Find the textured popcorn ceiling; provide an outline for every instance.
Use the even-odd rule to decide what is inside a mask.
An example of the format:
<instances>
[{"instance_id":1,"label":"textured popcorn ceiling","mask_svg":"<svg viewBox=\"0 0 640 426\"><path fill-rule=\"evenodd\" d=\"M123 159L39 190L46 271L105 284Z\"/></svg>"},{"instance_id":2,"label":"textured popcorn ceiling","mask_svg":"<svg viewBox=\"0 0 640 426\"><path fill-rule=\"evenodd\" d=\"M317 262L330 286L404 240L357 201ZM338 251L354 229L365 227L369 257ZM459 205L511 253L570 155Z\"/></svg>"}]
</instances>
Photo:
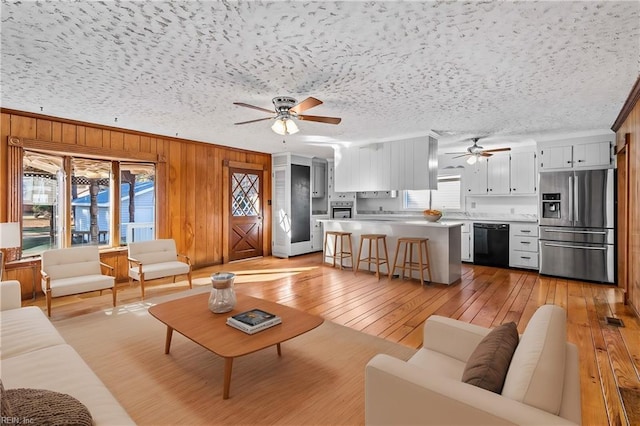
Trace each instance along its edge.
<instances>
[{"instance_id":1,"label":"textured popcorn ceiling","mask_svg":"<svg viewBox=\"0 0 640 426\"><path fill-rule=\"evenodd\" d=\"M432 129L452 131L451 139L477 134L499 136L517 143L519 136L610 128L640 72L640 2L324 2L183 1L111 2L10 2L2 0L1 55L1 107L33 112L267 152L290 151L331 154L325 144L338 141L357 143L399 139L428 133ZM236 127L233 122L262 118L268 114L233 105L234 100L272 109L271 98L284 94L301 100L311 95L325 101L307 114L343 117L339 126L299 121L300 133L284 138L270 131L270 120Z\"/></svg>"}]
</instances>

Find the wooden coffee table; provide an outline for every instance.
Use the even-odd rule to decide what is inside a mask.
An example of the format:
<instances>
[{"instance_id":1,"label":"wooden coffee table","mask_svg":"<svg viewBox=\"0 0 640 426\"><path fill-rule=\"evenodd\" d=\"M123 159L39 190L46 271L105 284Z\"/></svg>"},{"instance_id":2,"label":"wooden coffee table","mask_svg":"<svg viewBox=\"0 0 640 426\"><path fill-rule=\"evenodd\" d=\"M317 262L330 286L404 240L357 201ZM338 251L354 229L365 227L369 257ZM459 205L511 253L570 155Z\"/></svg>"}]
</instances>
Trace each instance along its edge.
<instances>
[{"instance_id":1,"label":"wooden coffee table","mask_svg":"<svg viewBox=\"0 0 640 426\"><path fill-rule=\"evenodd\" d=\"M281 356L281 343L318 327L324 321L321 317L269 301L248 296L237 294L237 305L233 311L221 314L214 314L208 308L209 292L158 304L149 308L149 313L167 326L165 349L165 354L169 354L172 336L174 330L210 351L225 359L223 399L228 399L229 395L233 358L245 355L276 345L278 356ZM227 317L255 308L279 315L282 319L282 323L252 335L247 334L226 324Z\"/></svg>"}]
</instances>

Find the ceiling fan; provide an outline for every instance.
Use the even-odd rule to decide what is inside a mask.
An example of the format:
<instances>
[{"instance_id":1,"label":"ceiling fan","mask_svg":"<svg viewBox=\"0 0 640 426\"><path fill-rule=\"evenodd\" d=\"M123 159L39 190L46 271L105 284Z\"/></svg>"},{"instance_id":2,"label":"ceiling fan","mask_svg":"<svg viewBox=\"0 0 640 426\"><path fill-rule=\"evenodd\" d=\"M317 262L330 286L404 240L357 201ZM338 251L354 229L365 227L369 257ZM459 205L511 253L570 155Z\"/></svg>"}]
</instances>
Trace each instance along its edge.
<instances>
[{"instance_id":1,"label":"ceiling fan","mask_svg":"<svg viewBox=\"0 0 640 426\"><path fill-rule=\"evenodd\" d=\"M295 98L284 96L278 96L272 99L274 106L274 111L264 108L240 102L234 102L234 105L241 106L254 109L272 114L275 112L275 116L241 122L233 123L239 125L257 122L267 120L276 120L271 128L277 134L284 135L297 133L299 130L294 120L312 121L331 124L339 124L342 118L307 115L302 115L301 113L323 103L323 102L313 97L309 97L298 103Z\"/></svg>"},{"instance_id":2,"label":"ceiling fan","mask_svg":"<svg viewBox=\"0 0 640 426\"><path fill-rule=\"evenodd\" d=\"M467 163L470 164L474 164L479 158L484 157L489 157L493 155L493 153L507 151L512 150L509 147L505 148L485 149L481 146L477 144L480 138L472 138L473 145L467 148L465 152L452 152L446 154L461 154L451 158L458 158L468 156Z\"/></svg>"}]
</instances>

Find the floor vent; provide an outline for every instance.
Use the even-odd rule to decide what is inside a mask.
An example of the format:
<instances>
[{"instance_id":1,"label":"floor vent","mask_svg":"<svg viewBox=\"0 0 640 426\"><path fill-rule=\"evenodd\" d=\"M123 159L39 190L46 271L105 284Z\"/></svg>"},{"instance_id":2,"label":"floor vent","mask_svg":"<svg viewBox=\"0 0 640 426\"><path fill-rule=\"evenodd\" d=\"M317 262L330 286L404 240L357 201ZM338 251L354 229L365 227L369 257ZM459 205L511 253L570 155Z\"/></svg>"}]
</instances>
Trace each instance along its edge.
<instances>
[{"instance_id":1,"label":"floor vent","mask_svg":"<svg viewBox=\"0 0 640 426\"><path fill-rule=\"evenodd\" d=\"M606 324L615 326L620 327L624 327L624 325L623 321L619 318L609 317L605 317L605 320Z\"/></svg>"}]
</instances>

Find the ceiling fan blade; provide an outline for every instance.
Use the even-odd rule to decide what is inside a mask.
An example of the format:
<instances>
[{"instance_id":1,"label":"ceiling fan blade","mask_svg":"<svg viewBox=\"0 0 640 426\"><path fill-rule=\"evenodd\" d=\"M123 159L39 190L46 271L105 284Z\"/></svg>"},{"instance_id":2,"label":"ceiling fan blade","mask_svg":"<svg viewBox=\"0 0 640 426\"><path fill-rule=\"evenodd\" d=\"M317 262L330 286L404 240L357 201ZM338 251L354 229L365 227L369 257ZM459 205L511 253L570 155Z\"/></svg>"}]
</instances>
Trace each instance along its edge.
<instances>
[{"instance_id":1,"label":"ceiling fan blade","mask_svg":"<svg viewBox=\"0 0 640 426\"><path fill-rule=\"evenodd\" d=\"M308 97L308 98L300 102L288 110L297 114L303 113L302 112L304 111L319 105L323 103L323 102L317 99L312 97Z\"/></svg>"},{"instance_id":2,"label":"ceiling fan blade","mask_svg":"<svg viewBox=\"0 0 640 426\"><path fill-rule=\"evenodd\" d=\"M489 149L483 151L485 152L496 152L509 151L512 149L510 148L500 148L496 149Z\"/></svg>"},{"instance_id":3,"label":"ceiling fan blade","mask_svg":"<svg viewBox=\"0 0 640 426\"><path fill-rule=\"evenodd\" d=\"M449 152L444 154L448 155L463 154L469 154L466 152Z\"/></svg>"},{"instance_id":4,"label":"ceiling fan blade","mask_svg":"<svg viewBox=\"0 0 640 426\"><path fill-rule=\"evenodd\" d=\"M471 154L466 153L466 154L459 155L455 157L452 157L452 159L460 158L463 157L471 155Z\"/></svg>"},{"instance_id":5,"label":"ceiling fan blade","mask_svg":"<svg viewBox=\"0 0 640 426\"><path fill-rule=\"evenodd\" d=\"M272 114L276 113L272 110L266 109L261 107L255 106L248 104L240 102L233 102L234 105L236 105L254 109Z\"/></svg>"},{"instance_id":6,"label":"ceiling fan blade","mask_svg":"<svg viewBox=\"0 0 640 426\"><path fill-rule=\"evenodd\" d=\"M341 118L333 117L318 116L302 115L298 115L297 118L301 120L319 122L331 124L338 124L341 122Z\"/></svg>"},{"instance_id":7,"label":"ceiling fan blade","mask_svg":"<svg viewBox=\"0 0 640 426\"><path fill-rule=\"evenodd\" d=\"M489 153L485 151L485 152L480 153L479 155L485 157L489 157L493 155L494 154Z\"/></svg>"},{"instance_id":8,"label":"ceiling fan blade","mask_svg":"<svg viewBox=\"0 0 640 426\"><path fill-rule=\"evenodd\" d=\"M266 117L268 118L264 118L247 121L234 123L235 125L239 125L252 123L262 121L268 120L272 120L274 118L270 117Z\"/></svg>"}]
</instances>

